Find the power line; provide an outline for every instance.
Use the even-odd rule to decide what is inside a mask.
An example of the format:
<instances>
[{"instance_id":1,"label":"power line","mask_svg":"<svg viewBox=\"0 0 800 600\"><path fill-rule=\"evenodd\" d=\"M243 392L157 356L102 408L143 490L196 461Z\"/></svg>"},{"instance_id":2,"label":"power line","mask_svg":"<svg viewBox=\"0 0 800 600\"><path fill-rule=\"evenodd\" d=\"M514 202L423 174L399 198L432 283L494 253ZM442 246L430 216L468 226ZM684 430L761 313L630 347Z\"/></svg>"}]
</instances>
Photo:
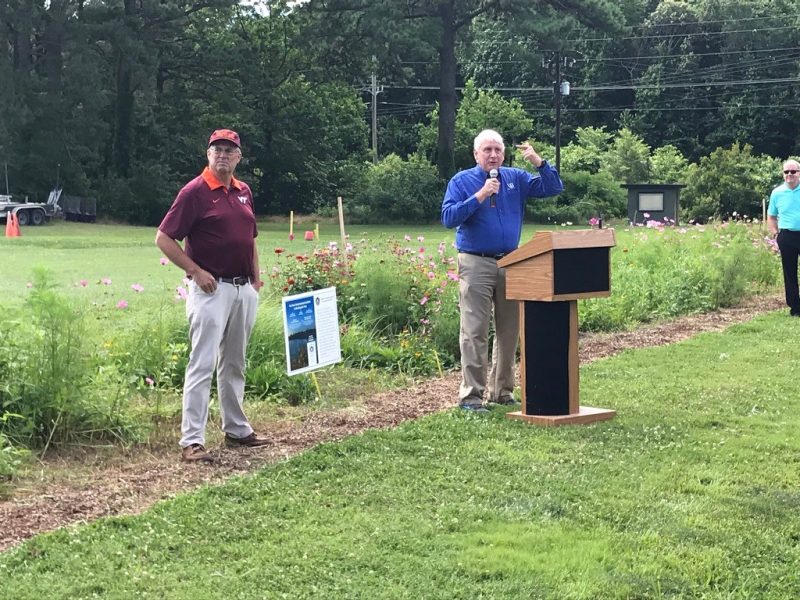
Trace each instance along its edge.
<instances>
[{"instance_id":1,"label":"power line","mask_svg":"<svg viewBox=\"0 0 800 600\"><path fill-rule=\"evenodd\" d=\"M664 39L678 37L705 36L728 35L726 34L741 33L774 32L790 29L800 29L797 25L788 25L783 27L746 29L736 30L696 32L686 32L671 34L660 34L641 36L629 36L614 38L607 37L599 38L567 39L566 42L574 43L593 42L602 42L625 41L637 40Z\"/></svg>"},{"instance_id":2,"label":"power line","mask_svg":"<svg viewBox=\"0 0 800 600\"><path fill-rule=\"evenodd\" d=\"M634 56L626 57L614 57L606 58L602 57L580 58L574 59L578 62L603 62L618 61L620 62L628 60L635 61L635 60L697 57L720 56L742 54L791 51L798 52L798 47L782 47L778 48L769 48L727 51L700 53L694 53L689 54L683 53L679 54ZM482 64L493 64L491 62ZM519 61L518 62L523 63L526 61Z\"/></svg>"},{"instance_id":3,"label":"power line","mask_svg":"<svg viewBox=\"0 0 800 600\"><path fill-rule=\"evenodd\" d=\"M756 79L698 82L647 84L594 85L572 86L572 91L600 91L677 88L708 87L747 85L761 85L766 84L800 82L800 77L786 78ZM513 92L553 92L553 87L487 87L483 88L474 88L480 91ZM440 86L384 86L384 89L407 90L423 90L438 91ZM463 91L466 87L456 86L456 91Z\"/></svg>"},{"instance_id":4,"label":"power line","mask_svg":"<svg viewBox=\"0 0 800 600\"><path fill-rule=\"evenodd\" d=\"M631 26L630 29L639 29L655 27L682 26L695 25L705 25L727 23L738 23L746 21L757 21L771 19L784 21L786 16L780 15L773 15L771 16L749 17L702 21L697 21L689 23L685 22L660 23L652 24Z\"/></svg>"},{"instance_id":5,"label":"power line","mask_svg":"<svg viewBox=\"0 0 800 600\"><path fill-rule=\"evenodd\" d=\"M800 108L800 104L777 104L755 105L747 104L749 105L734 105L703 107L677 107L673 106L665 107L656 107L638 108L634 106L607 107L601 108L571 108L566 111L570 113L601 112L618 112L626 110L634 112L674 112L736 110L765 109L780 108ZM552 113L554 109L542 109L525 107L526 112L543 114L544 113Z\"/></svg>"}]
</instances>

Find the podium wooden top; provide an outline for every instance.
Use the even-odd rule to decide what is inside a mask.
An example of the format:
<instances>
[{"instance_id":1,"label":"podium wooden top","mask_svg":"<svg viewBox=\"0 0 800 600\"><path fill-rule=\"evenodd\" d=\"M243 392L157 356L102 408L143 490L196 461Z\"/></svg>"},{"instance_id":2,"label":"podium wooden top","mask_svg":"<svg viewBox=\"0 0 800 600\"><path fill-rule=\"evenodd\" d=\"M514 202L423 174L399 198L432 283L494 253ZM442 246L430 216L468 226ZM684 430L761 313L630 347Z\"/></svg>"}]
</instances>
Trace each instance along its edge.
<instances>
[{"instance_id":1,"label":"podium wooden top","mask_svg":"<svg viewBox=\"0 0 800 600\"><path fill-rule=\"evenodd\" d=\"M615 235L613 229L588 229L584 230L556 231L538 231L531 240L525 244L501 259L497 263L499 267L507 267L516 263L554 250L587 248L608 247L615 247Z\"/></svg>"}]
</instances>

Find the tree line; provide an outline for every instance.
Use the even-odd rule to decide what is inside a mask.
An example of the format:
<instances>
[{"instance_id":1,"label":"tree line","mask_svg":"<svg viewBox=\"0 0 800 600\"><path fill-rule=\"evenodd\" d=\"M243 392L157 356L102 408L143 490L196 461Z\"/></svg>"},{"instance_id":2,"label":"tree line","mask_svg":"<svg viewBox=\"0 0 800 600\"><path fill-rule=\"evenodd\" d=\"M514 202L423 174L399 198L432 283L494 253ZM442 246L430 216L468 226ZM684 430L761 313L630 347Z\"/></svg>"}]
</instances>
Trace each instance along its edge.
<instances>
[{"instance_id":1,"label":"tree line","mask_svg":"<svg viewBox=\"0 0 800 600\"><path fill-rule=\"evenodd\" d=\"M56 183L71 194L97 197L99 213L128 222L156 224L181 185L200 170L208 133L219 126L238 129L245 147L239 175L253 187L259 213L326 212L340 195L352 200L356 216L378 219L387 203L408 203L401 195L411 193L423 206L399 213L396 218L435 219L444 179L471 163L471 135L486 126L501 130L512 142L527 139L553 145L555 70L572 84L570 95L561 97L560 125L566 154L562 170L584 194L594 194L644 174L569 163L577 153L591 148L586 138L610 136L606 141L635 140L697 166L718 151L758 156L759 181L769 179L760 169L772 159L796 153L798 137L800 30L793 1L558 0L351 0L265 1L253 8L227 0L1 0L0 7L0 149L11 192L42 200ZM377 141L381 164L371 165L369 102L378 98ZM727 207L688 192L691 202L704 204L703 214L723 216ZM372 76L384 87L379 95L365 89ZM698 169L680 176L700 177Z\"/></svg>"}]
</instances>

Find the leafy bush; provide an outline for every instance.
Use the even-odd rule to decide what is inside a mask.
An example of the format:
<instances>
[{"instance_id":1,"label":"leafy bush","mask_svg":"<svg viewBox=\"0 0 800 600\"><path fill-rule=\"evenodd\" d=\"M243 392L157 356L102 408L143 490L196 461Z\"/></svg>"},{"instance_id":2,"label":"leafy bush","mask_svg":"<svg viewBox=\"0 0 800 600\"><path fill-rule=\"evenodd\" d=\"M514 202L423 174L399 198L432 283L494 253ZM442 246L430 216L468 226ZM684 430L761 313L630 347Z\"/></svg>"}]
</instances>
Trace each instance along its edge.
<instances>
[{"instance_id":1,"label":"leafy bush","mask_svg":"<svg viewBox=\"0 0 800 600\"><path fill-rule=\"evenodd\" d=\"M688 180L689 172L689 165L688 161L675 146L669 145L654 149L650 161L650 172L649 183L686 184Z\"/></svg>"},{"instance_id":2,"label":"leafy bush","mask_svg":"<svg viewBox=\"0 0 800 600\"><path fill-rule=\"evenodd\" d=\"M780 167L779 160L768 157L755 157L752 153L752 146L735 143L729 148L718 148L708 156L702 158L697 169L691 171L687 184L681 195L685 219L700 222L706 222L712 218L727 219L737 215L757 216L761 214L762 199L769 195L772 187L768 182L781 183L777 175Z\"/></svg>"},{"instance_id":3,"label":"leafy bush","mask_svg":"<svg viewBox=\"0 0 800 600\"><path fill-rule=\"evenodd\" d=\"M164 187L163 182L176 180L175 175L161 162L137 165L131 177L127 178L110 175L97 181L92 193L98 198L97 205L98 216L109 218L132 224L149 225L158 225L171 204L177 189L172 194Z\"/></svg>"},{"instance_id":4,"label":"leafy bush","mask_svg":"<svg viewBox=\"0 0 800 600\"><path fill-rule=\"evenodd\" d=\"M509 156L514 144L527 139L534 124L517 99L506 100L498 92L478 90L473 81L468 81L463 91L463 95L456 114L454 149L455 161L455 170L461 170L474 166L473 144L475 136L482 130L488 128L494 129L502 135L507 145L506 155ZM438 105L430 114L430 124L420 127L420 135L419 150L431 161L435 160L438 144Z\"/></svg>"},{"instance_id":5,"label":"leafy bush","mask_svg":"<svg viewBox=\"0 0 800 600\"><path fill-rule=\"evenodd\" d=\"M591 127L578 127L576 131L576 139L562 148L561 159L561 166L563 172L578 171L586 171L596 174L605 163L605 158L609 149L613 134L606 132L604 127L599 128Z\"/></svg>"},{"instance_id":6,"label":"leafy bush","mask_svg":"<svg viewBox=\"0 0 800 600\"><path fill-rule=\"evenodd\" d=\"M646 183L650 176L650 149L641 138L625 127L617 132L605 158L605 163L601 166L601 170L607 170L619 183Z\"/></svg>"},{"instance_id":7,"label":"leafy bush","mask_svg":"<svg viewBox=\"0 0 800 600\"><path fill-rule=\"evenodd\" d=\"M83 312L54 291L48 272L40 269L35 271L30 295L18 321L9 320L1 325L9 340L0 357L0 372L7 374L8 378L0 391L0 428L11 440L47 447L51 441L61 441L80 436L98 437L127 435L129 424L117 405L108 403L104 397L106 389L93 394L92 382L95 373L90 360ZM5 419L10 412L21 418Z\"/></svg>"},{"instance_id":8,"label":"leafy bush","mask_svg":"<svg viewBox=\"0 0 800 600\"><path fill-rule=\"evenodd\" d=\"M735 305L748 293L763 291L776 283L779 273L777 260L768 247L760 242L759 234L743 223L730 223L711 228L673 228L655 227L636 229L630 241L612 250L612 297L582 301L580 309L581 329L589 331L607 331L630 327L634 324Z\"/></svg>"},{"instance_id":9,"label":"leafy bush","mask_svg":"<svg viewBox=\"0 0 800 600\"><path fill-rule=\"evenodd\" d=\"M12 480L19 470L25 458L29 455L29 451L23 448L16 447L0 432L0 499L5 495L5 485ZM4 422L12 418L18 418L18 415L12 415L7 413L0 421Z\"/></svg>"},{"instance_id":10,"label":"leafy bush","mask_svg":"<svg viewBox=\"0 0 800 600\"><path fill-rule=\"evenodd\" d=\"M572 171L562 175L565 187L564 191L553 201L530 200L527 205L527 215L533 222L549 222L560 223L568 221L574 223L586 223L590 217L601 215L605 218L620 217L626 213L627 199L626 193L610 175L604 171L594 174L584 171Z\"/></svg>"},{"instance_id":11,"label":"leafy bush","mask_svg":"<svg viewBox=\"0 0 800 600\"><path fill-rule=\"evenodd\" d=\"M392 153L377 164L371 166L366 170L361 187L355 195L353 204L349 211L353 221L364 223L419 223L433 221L438 218L442 199L443 182L439 178L436 172L436 168L418 154L411 155L406 161Z\"/></svg>"}]
</instances>

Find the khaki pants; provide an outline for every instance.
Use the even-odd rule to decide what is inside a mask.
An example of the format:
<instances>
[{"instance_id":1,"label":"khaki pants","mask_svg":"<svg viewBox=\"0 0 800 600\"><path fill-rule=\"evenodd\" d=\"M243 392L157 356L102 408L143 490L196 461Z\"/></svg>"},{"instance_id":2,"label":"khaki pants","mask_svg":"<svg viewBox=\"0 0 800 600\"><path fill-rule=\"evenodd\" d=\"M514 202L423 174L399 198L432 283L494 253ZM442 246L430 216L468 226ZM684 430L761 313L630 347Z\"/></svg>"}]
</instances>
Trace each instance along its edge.
<instances>
[{"instance_id":1,"label":"khaki pants","mask_svg":"<svg viewBox=\"0 0 800 600\"><path fill-rule=\"evenodd\" d=\"M488 401L495 401L512 395L515 381L514 372L519 331L519 302L505 299L505 269L498 268L496 259L458 253L458 270L460 281L460 340L462 379L459 391L459 401L463 404L481 404L486 390ZM495 331L490 371L487 384L489 324L493 316Z\"/></svg>"},{"instance_id":2,"label":"khaki pants","mask_svg":"<svg viewBox=\"0 0 800 600\"><path fill-rule=\"evenodd\" d=\"M258 302L258 293L250 284L239 286L220 282L215 292L210 294L204 293L193 281L190 282L186 308L191 342L191 352L185 375L183 395L183 407L181 448L197 443L204 445L212 378L215 368L217 372L217 386L223 432L237 438L249 436L253 430L242 409L245 383L245 360L247 343L255 321Z\"/></svg>"}]
</instances>

